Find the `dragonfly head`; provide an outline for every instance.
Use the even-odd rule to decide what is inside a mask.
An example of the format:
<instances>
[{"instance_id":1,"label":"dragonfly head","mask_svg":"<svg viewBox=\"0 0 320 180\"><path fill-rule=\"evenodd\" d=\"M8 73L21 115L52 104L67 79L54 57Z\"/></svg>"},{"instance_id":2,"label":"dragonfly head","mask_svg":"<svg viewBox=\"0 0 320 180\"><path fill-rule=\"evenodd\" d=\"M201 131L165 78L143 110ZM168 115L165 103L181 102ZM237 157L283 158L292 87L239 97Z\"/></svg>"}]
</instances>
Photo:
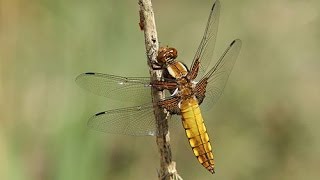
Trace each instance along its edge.
<instances>
[{"instance_id":1,"label":"dragonfly head","mask_svg":"<svg viewBox=\"0 0 320 180\"><path fill-rule=\"evenodd\" d=\"M177 54L177 50L175 48L167 47L160 47L158 53L157 60L160 65L164 66L170 64L176 59L178 55Z\"/></svg>"}]
</instances>

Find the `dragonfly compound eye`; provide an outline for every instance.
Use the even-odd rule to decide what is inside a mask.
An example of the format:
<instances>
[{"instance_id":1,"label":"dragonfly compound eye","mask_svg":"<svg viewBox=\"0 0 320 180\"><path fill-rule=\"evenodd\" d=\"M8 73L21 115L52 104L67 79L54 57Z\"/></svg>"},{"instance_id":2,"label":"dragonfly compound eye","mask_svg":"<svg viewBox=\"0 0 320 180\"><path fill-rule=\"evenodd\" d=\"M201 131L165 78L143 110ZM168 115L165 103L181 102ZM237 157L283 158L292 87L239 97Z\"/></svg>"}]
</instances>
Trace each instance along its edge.
<instances>
[{"instance_id":1,"label":"dragonfly compound eye","mask_svg":"<svg viewBox=\"0 0 320 180\"><path fill-rule=\"evenodd\" d=\"M165 47L161 47L159 50L157 58L158 63L162 64L160 65L165 65L169 64L176 59L177 55L177 50L174 48Z\"/></svg>"}]
</instances>

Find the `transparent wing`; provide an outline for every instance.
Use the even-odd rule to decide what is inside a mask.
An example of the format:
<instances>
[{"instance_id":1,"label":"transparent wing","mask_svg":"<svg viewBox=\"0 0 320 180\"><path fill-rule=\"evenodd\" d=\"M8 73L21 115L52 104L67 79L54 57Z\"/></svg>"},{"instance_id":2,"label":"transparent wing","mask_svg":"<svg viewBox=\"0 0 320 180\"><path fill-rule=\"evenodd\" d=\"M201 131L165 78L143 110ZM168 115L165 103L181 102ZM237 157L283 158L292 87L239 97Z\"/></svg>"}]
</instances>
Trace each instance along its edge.
<instances>
[{"instance_id":1,"label":"transparent wing","mask_svg":"<svg viewBox=\"0 0 320 180\"><path fill-rule=\"evenodd\" d=\"M111 110L98 113L91 117L88 122L88 127L94 130L107 133L127 135L136 136L153 136L157 135L156 124L154 117L153 110L153 104L147 104L145 105L137 106L125 108ZM179 123L176 118L172 119L169 119L169 128L175 128Z\"/></svg>"},{"instance_id":2,"label":"transparent wing","mask_svg":"<svg viewBox=\"0 0 320 180\"><path fill-rule=\"evenodd\" d=\"M213 68L202 78L202 80L206 80L208 83L206 89L205 97L203 102L201 106L204 110L206 109L210 109L219 98L221 95L235 62L238 55L240 51L242 43L240 39L235 39L225 51L220 58Z\"/></svg>"},{"instance_id":3,"label":"transparent wing","mask_svg":"<svg viewBox=\"0 0 320 180\"><path fill-rule=\"evenodd\" d=\"M153 108L152 103L148 105L144 105L125 108L111 110L98 113L89 119L88 123L88 127L95 130L108 133L117 134L129 135L136 136L152 136L156 135L156 126L153 113Z\"/></svg>"},{"instance_id":4,"label":"transparent wing","mask_svg":"<svg viewBox=\"0 0 320 180\"><path fill-rule=\"evenodd\" d=\"M95 94L116 100L135 102L139 104L143 104L152 102L151 101L150 78L146 77L124 77L106 74L98 73L83 73L76 77L76 83L81 87Z\"/></svg>"},{"instance_id":5,"label":"transparent wing","mask_svg":"<svg viewBox=\"0 0 320 180\"><path fill-rule=\"evenodd\" d=\"M220 4L219 0L216 0L211 10L204 34L196 53L191 67L190 69L192 69L194 63L198 58L200 62L200 66L199 70L198 75L197 77L201 77L204 75L209 64L212 59L213 53L214 48L217 36L217 32L218 28L220 11ZM197 81L200 78L196 78Z\"/></svg>"}]
</instances>

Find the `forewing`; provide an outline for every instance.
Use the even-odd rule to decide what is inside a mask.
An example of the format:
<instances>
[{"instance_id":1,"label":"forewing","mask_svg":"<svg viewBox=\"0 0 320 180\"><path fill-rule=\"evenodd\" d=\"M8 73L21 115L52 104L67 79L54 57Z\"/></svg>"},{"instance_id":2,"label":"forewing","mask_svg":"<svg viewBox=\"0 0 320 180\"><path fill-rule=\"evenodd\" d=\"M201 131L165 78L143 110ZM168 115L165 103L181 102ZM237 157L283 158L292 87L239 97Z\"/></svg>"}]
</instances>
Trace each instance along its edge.
<instances>
[{"instance_id":1,"label":"forewing","mask_svg":"<svg viewBox=\"0 0 320 180\"><path fill-rule=\"evenodd\" d=\"M218 28L220 11L220 4L219 0L216 0L211 10L204 34L197 51L193 60L193 62L191 68L191 70L194 64L197 59L200 61L200 66L199 70L198 75L197 77L201 77L204 75L209 64L212 59L213 53L214 48L217 36L217 32ZM195 79L198 80L199 78Z\"/></svg>"},{"instance_id":2,"label":"forewing","mask_svg":"<svg viewBox=\"0 0 320 180\"><path fill-rule=\"evenodd\" d=\"M76 77L76 83L81 87L95 94L116 100L125 101L135 102L139 104L151 103L150 78L144 77L124 77L106 74L98 73L83 73Z\"/></svg>"},{"instance_id":3,"label":"forewing","mask_svg":"<svg viewBox=\"0 0 320 180\"><path fill-rule=\"evenodd\" d=\"M238 39L235 39L229 46L222 55L218 61L212 69L199 81L206 80L208 84L207 84L205 93L205 97L202 105L201 105L204 109L208 109L212 107L214 103L218 100L222 93L229 76L233 67L237 57L240 51L242 42Z\"/></svg>"}]
</instances>

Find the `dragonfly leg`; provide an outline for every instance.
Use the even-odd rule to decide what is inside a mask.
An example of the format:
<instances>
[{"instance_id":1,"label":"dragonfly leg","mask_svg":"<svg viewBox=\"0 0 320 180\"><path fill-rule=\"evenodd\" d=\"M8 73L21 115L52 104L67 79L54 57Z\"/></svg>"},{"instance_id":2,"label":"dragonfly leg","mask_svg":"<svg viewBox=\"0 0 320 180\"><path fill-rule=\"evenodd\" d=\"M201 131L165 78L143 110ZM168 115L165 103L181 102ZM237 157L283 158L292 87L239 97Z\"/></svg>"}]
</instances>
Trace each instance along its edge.
<instances>
[{"instance_id":1,"label":"dragonfly leg","mask_svg":"<svg viewBox=\"0 0 320 180\"><path fill-rule=\"evenodd\" d=\"M153 64L152 65L152 69L155 70L163 70L164 68L164 67L159 65L155 63Z\"/></svg>"}]
</instances>

